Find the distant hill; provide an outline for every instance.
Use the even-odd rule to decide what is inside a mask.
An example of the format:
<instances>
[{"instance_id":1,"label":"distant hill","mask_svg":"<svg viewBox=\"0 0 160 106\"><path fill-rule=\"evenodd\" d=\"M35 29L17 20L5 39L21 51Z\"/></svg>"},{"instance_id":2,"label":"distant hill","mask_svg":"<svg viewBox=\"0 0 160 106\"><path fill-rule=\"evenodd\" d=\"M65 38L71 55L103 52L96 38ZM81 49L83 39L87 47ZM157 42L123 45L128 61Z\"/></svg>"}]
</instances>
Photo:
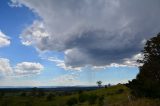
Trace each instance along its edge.
<instances>
[{"instance_id":1,"label":"distant hill","mask_svg":"<svg viewBox=\"0 0 160 106\"><path fill-rule=\"evenodd\" d=\"M4 87L0 87L0 90L8 90L12 91L10 90L15 91L13 90L18 91L30 91L34 88L39 89L37 90L51 91L72 91L85 90L85 91L88 90L95 90L99 88L96 86L41 86L37 87L25 86L2 86Z\"/></svg>"}]
</instances>

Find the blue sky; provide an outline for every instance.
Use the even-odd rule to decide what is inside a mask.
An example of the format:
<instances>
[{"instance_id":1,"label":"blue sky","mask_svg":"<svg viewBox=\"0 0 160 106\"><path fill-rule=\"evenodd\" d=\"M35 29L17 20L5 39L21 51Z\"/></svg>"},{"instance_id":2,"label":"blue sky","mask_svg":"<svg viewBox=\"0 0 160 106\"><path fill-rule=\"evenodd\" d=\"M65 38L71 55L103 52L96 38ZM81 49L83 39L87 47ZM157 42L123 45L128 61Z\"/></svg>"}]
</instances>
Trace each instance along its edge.
<instances>
[{"instance_id":1,"label":"blue sky","mask_svg":"<svg viewBox=\"0 0 160 106\"><path fill-rule=\"evenodd\" d=\"M67 1L63 0L61 2L56 0L35 0L31 1L23 0L0 0L0 78L0 86L56 86L89 85L95 85L97 80L101 80L105 84L112 83L110 84L125 83L135 78L138 72L138 68L139 64L135 61L143 57L143 56L140 52L143 48L145 41L160 31L160 25L158 21L160 16L153 17L159 10L159 0L145 2L145 4L141 1L134 1L106 0L88 1L84 0L80 1L72 0ZM148 11L148 6L153 7Z\"/></svg>"}]
</instances>

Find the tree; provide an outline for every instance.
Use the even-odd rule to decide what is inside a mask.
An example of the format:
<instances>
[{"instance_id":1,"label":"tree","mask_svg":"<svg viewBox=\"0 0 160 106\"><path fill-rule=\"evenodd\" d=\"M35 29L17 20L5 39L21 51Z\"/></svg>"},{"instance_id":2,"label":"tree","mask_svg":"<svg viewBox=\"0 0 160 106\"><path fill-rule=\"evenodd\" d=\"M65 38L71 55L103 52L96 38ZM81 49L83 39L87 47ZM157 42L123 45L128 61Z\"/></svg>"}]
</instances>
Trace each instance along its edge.
<instances>
[{"instance_id":1,"label":"tree","mask_svg":"<svg viewBox=\"0 0 160 106\"><path fill-rule=\"evenodd\" d=\"M156 97L160 97L160 33L156 35L158 36L152 38L146 42L144 49L142 52L144 56L145 57L141 60L138 60L139 63L143 64L143 65L139 67L140 72L139 73L135 79L130 82L129 83L129 87L132 89L133 93L139 96Z\"/></svg>"},{"instance_id":2,"label":"tree","mask_svg":"<svg viewBox=\"0 0 160 106\"><path fill-rule=\"evenodd\" d=\"M102 81L97 81L98 86L101 87L102 85Z\"/></svg>"}]
</instances>

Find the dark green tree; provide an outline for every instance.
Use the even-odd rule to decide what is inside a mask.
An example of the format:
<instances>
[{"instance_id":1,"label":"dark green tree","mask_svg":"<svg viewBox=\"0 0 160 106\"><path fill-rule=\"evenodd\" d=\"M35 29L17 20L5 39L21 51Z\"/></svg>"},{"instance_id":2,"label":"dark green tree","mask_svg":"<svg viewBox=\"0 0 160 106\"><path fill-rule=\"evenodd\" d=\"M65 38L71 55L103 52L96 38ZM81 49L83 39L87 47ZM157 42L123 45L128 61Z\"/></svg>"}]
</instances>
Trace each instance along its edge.
<instances>
[{"instance_id":1,"label":"dark green tree","mask_svg":"<svg viewBox=\"0 0 160 106\"><path fill-rule=\"evenodd\" d=\"M97 85L100 87L102 87L102 81L97 81Z\"/></svg>"},{"instance_id":2,"label":"dark green tree","mask_svg":"<svg viewBox=\"0 0 160 106\"><path fill-rule=\"evenodd\" d=\"M156 98L156 97L160 98L160 33L156 35L158 36L152 38L146 42L144 49L142 52L144 56L145 57L141 60L139 60L137 61L143 65L139 67L139 69L140 71L136 78L137 79L132 80L129 84L129 86L132 90L135 95L142 96L152 97Z\"/></svg>"}]
</instances>

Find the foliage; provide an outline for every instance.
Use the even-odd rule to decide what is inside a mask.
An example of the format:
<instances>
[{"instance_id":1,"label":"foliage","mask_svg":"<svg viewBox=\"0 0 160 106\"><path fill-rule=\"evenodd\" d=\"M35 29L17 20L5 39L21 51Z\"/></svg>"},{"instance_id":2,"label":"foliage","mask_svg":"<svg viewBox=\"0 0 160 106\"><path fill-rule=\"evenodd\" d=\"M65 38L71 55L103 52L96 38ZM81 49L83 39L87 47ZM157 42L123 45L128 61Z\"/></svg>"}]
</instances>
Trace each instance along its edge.
<instances>
[{"instance_id":1,"label":"foliage","mask_svg":"<svg viewBox=\"0 0 160 106\"><path fill-rule=\"evenodd\" d=\"M78 102L77 98L73 97L71 98L67 101L67 105L70 106L72 106L78 103Z\"/></svg>"},{"instance_id":2,"label":"foliage","mask_svg":"<svg viewBox=\"0 0 160 106\"><path fill-rule=\"evenodd\" d=\"M32 92L29 94L32 96L36 96L37 94L37 89L39 88L35 87L33 89L32 87Z\"/></svg>"},{"instance_id":3,"label":"foliage","mask_svg":"<svg viewBox=\"0 0 160 106\"><path fill-rule=\"evenodd\" d=\"M22 91L18 91L18 90L13 92L9 91L5 91L5 96L2 98L0 98L0 106L160 106L160 101L159 99L141 98L133 97L130 93L130 89L128 88L124 85L118 85L114 86L111 86L111 87L94 90L87 91L83 90L83 92L75 91L73 92L69 95L65 95L66 92L60 91L62 92L57 91L53 91L43 90L46 95L38 97L36 96L38 95L32 96L34 95L29 95L32 91L24 91L27 95L23 97L20 95ZM52 98L52 99L47 100L47 96L48 98L50 94ZM80 98L85 101L81 102L80 102L79 98ZM92 100L94 101L94 103L90 103L88 102ZM122 88L123 90L123 92L119 93L117 93L121 91ZM39 89L37 88L38 90L36 91L39 91ZM96 95L96 100L95 98ZM90 97L92 98L91 100ZM0 91L1 93L1 89Z\"/></svg>"},{"instance_id":4,"label":"foliage","mask_svg":"<svg viewBox=\"0 0 160 106\"><path fill-rule=\"evenodd\" d=\"M123 93L124 91L124 89L118 89L116 93L119 94Z\"/></svg>"},{"instance_id":5,"label":"foliage","mask_svg":"<svg viewBox=\"0 0 160 106\"><path fill-rule=\"evenodd\" d=\"M98 100L98 104L99 106L103 106L104 104L104 95L100 96L99 96Z\"/></svg>"},{"instance_id":6,"label":"foliage","mask_svg":"<svg viewBox=\"0 0 160 106\"><path fill-rule=\"evenodd\" d=\"M0 97L1 97L5 96L5 92L1 91L0 93Z\"/></svg>"},{"instance_id":7,"label":"foliage","mask_svg":"<svg viewBox=\"0 0 160 106\"><path fill-rule=\"evenodd\" d=\"M23 92L20 94L22 97L26 96L26 94L27 93Z\"/></svg>"},{"instance_id":8,"label":"foliage","mask_svg":"<svg viewBox=\"0 0 160 106\"><path fill-rule=\"evenodd\" d=\"M53 100L55 96L51 93L47 95L46 100L49 101Z\"/></svg>"},{"instance_id":9,"label":"foliage","mask_svg":"<svg viewBox=\"0 0 160 106\"><path fill-rule=\"evenodd\" d=\"M88 94L86 94L82 93L81 95L80 93L78 98L80 103L86 102L88 99Z\"/></svg>"},{"instance_id":10,"label":"foliage","mask_svg":"<svg viewBox=\"0 0 160 106\"><path fill-rule=\"evenodd\" d=\"M97 81L98 86L101 87L102 85L102 81Z\"/></svg>"},{"instance_id":11,"label":"foliage","mask_svg":"<svg viewBox=\"0 0 160 106\"><path fill-rule=\"evenodd\" d=\"M88 102L90 105L95 104L98 97L96 94L91 94L90 96L89 94L88 101Z\"/></svg>"},{"instance_id":12,"label":"foliage","mask_svg":"<svg viewBox=\"0 0 160 106\"><path fill-rule=\"evenodd\" d=\"M152 38L146 42L145 46L143 51L144 57L142 60L138 60L139 63L143 64L143 65L139 67L140 72L139 73L136 78L137 79L131 80L133 81L129 83L129 87L131 88L134 95L141 96L152 97L156 98L160 98L160 32L157 36Z\"/></svg>"},{"instance_id":13,"label":"foliage","mask_svg":"<svg viewBox=\"0 0 160 106\"><path fill-rule=\"evenodd\" d=\"M38 97L42 97L45 96L45 92L41 90L39 90L37 95Z\"/></svg>"}]
</instances>

